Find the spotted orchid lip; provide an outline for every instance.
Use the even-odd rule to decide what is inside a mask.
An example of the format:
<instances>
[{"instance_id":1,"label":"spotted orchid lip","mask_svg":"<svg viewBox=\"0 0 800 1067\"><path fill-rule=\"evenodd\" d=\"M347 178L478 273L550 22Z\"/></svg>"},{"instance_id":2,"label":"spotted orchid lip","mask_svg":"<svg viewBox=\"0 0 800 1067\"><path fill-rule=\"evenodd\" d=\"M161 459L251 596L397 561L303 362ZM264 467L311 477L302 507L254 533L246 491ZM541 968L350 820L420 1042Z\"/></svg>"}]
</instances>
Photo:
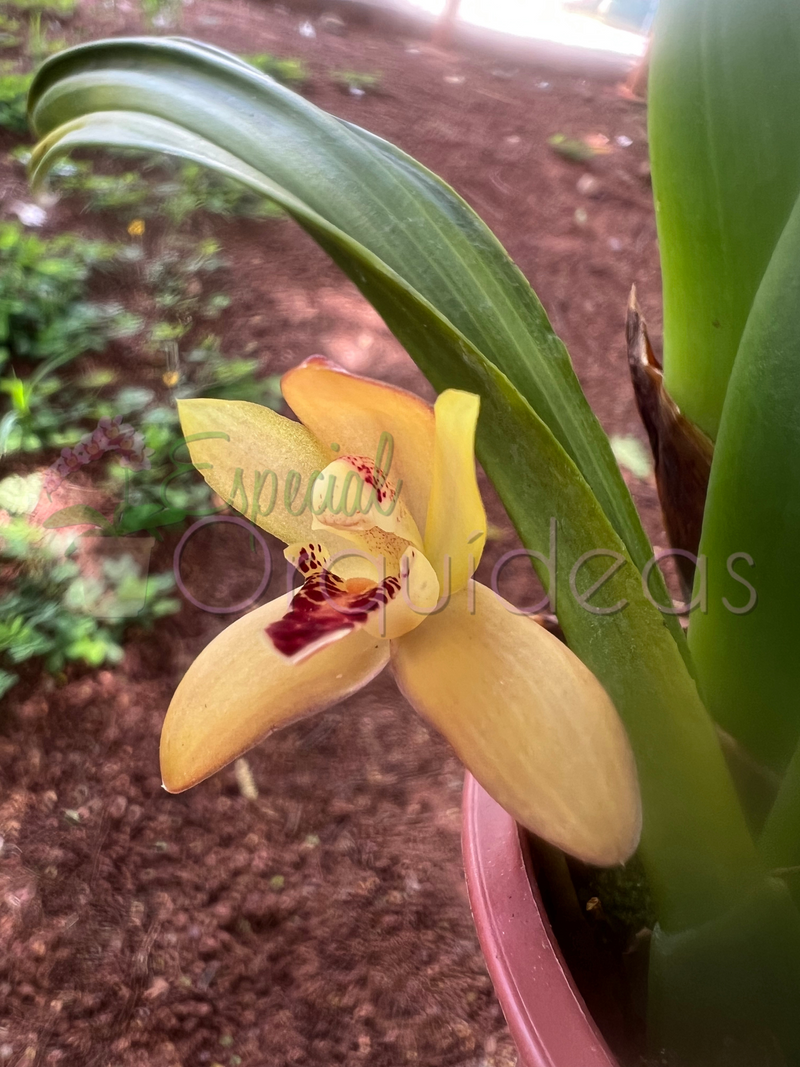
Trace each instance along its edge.
<instances>
[{"instance_id":1,"label":"spotted orchid lip","mask_svg":"<svg viewBox=\"0 0 800 1067\"><path fill-rule=\"evenodd\" d=\"M328 645L363 627L376 638L389 639L399 636L420 625L431 612L438 609L439 586L432 566L421 551L390 535L380 534L385 540L399 542L403 554L397 559L397 573L386 574L386 557L382 567L374 568L367 559L364 573L345 576L334 571L337 557L331 557L324 545L318 542L288 546L284 554L305 580L283 616L264 630L275 651L291 662L299 662Z\"/></svg>"},{"instance_id":2,"label":"spotted orchid lip","mask_svg":"<svg viewBox=\"0 0 800 1067\"><path fill-rule=\"evenodd\" d=\"M266 628L265 632L276 650L292 662L299 662L350 632L365 625L371 614L378 611L396 597L401 587L400 578L391 575L378 584L361 578L342 579L324 568L309 576L293 598L290 609L283 617Z\"/></svg>"},{"instance_id":3,"label":"spotted orchid lip","mask_svg":"<svg viewBox=\"0 0 800 1067\"><path fill-rule=\"evenodd\" d=\"M290 546L284 553L286 557L305 578L309 577L320 572L328 561L329 555L320 543L309 543L298 547Z\"/></svg>"}]
</instances>

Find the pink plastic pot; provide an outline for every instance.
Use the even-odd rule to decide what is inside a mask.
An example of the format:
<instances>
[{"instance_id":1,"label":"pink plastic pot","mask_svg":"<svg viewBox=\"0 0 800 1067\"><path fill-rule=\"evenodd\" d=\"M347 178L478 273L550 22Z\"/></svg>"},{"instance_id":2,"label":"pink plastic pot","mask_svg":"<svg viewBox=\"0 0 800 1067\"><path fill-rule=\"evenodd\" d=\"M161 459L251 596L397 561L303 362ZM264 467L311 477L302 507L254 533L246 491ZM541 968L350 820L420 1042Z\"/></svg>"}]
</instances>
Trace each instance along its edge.
<instances>
[{"instance_id":1,"label":"pink plastic pot","mask_svg":"<svg viewBox=\"0 0 800 1067\"><path fill-rule=\"evenodd\" d=\"M520 1067L619 1067L588 1012L568 970L550 926L532 871L526 839L513 819L467 773L463 801L462 845L468 890L476 928L494 987L519 1054Z\"/></svg>"}]
</instances>

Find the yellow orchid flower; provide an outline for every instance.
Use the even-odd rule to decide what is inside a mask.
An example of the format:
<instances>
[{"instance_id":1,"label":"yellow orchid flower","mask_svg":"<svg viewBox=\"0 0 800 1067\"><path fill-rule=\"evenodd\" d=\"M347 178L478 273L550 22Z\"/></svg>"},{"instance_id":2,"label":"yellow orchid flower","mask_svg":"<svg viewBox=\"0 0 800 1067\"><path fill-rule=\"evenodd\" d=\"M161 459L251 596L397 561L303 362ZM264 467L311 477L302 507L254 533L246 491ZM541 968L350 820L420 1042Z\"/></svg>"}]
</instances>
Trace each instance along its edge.
<instances>
[{"instance_id":1,"label":"yellow orchid flower","mask_svg":"<svg viewBox=\"0 0 800 1067\"><path fill-rule=\"evenodd\" d=\"M441 393L434 408L406 391L350 374L317 356L282 377L283 396L301 421L297 423L253 403L199 399L180 402L180 418L193 461L214 490L253 521L288 544L286 554L305 580L290 600L285 595L237 620L204 650L181 681L168 710L161 739L161 766L165 788L175 793L196 784L285 724L325 708L363 687L390 663L400 689L417 711L439 728L477 779L522 825L589 863L608 865L625 861L638 843L641 815L635 767L628 740L613 705L597 679L565 645L472 577L484 547L487 523L475 473L474 440L480 398L454 389Z\"/></svg>"}]
</instances>

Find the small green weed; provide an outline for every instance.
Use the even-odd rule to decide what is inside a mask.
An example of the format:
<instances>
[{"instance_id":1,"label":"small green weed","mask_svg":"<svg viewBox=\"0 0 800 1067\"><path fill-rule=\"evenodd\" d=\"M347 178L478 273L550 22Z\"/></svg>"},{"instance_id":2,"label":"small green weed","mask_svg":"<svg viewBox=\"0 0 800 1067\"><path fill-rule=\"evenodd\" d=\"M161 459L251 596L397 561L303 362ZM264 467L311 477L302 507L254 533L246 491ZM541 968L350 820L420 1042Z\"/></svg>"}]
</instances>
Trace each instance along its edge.
<instances>
[{"instance_id":1,"label":"small green weed","mask_svg":"<svg viewBox=\"0 0 800 1067\"><path fill-rule=\"evenodd\" d=\"M112 418L117 414L113 401L99 393L100 386L93 384L93 379L99 375L91 373L66 380L56 373L53 364L45 364L33 374L24 379L13 375L0 379L0 392L10 396L9 409L0 421L0 454L12 454L20 451L28 453L73 446L80 440L87 424L96 423L102 418Z\"/></svg>"},{"instance_id":2,"label":"small green weed","mask_svg":"<svg viewBox=\"0 0 800 1067\"><path fill-rule=\"evenodd\" d=\"M197 211L229 217L267 218L282 217L283 212L269 201L231 180L218 176L194 163L183 163L165 156L156 159L136 157L138 169L114 173L99 173L91 161L66 159L53 168L53 187L65 195L80 198L87 209L93 211L109 211L145 219L157 217L164 218L174 226L180 226ZM131 154L119 154L117 158L131 160Z\"/></svg>"},{"instance_id":3,"label":"small green weed","mask_svg":"<svg viewBox=\"0 0 800 1067\"><path fill-rule=\"evenodd\" d=\"M141 0L141 10L145 24L152 28L161 29L174 28L180 24L182 13L182 0Z\"/></svg>"},{"instance_id":4,"label":"small green weed","mask_svg":"<svg viewBox=\"0 0 800 1067\"><path fill-rule=\"evenodd\" d=\"M21 28L21 24L20 20L14 18L0 13L0 49L9 49L18 47L21 42L20 32Z\"/></svg>"},{"instance_id":5,"label":"small green weed","mask_svg":"<svg viewBox=\"0 0 800 1067\"><path fill-rule=\"evenodd\" d=\"M332 80L344 91L348 91L357 95L362 95L369 92L374 93L380 90L382 76L377 73L370 73L347 70L331 71L330 75Z\"/></svg>"},{"instance_id":6,"label":"small green weed","mask_svg":"<svg viewBox=\"0 0 800 1067\"><path fill-rule=\"evenodd\" d=\"M149 410L160 403L155 391L138 385L117 388L117 371L97 366L62 374L65 364L86 353L104 351L111 340L141 333L151 358L161 350L177 364L178 343L198 319L216 319L231 303L225 292L207 292L204 282L226 264L216 240L194 242L176 235L155 258L146 259L140 244L122 245L84 241L72 235L46 241L11 223L0 226L0 401L5 393L5 413L0 420L0 453L29 452L74 446L100 419L133 414L152 423ZM256 361L223 358L216 337L190 350L184 369L164 374L164 385L179 395L222 395L251 400L273 392L255 379ZM134 259L138 285L148 292L160 318L147 325L116 302L98 303L88 299L90 277L98 270L110 271ZM159 412L149 432L157 439L146 443L163 454L179 439L175 409Z\"/></svg>"},{"instance_id":7,"label":"small green weed","mask_svg":"<svg viewBox=\"0 0 800 1067\"><path fill-rule=\"evenodd\" d=\"M47 240L29 233L16 223L0 223L0 393L8 397L0 424L0 454L72 443L80 436L79 422L90 413L89 394L82 396L75 386L64 383L57 373L60 368L84 353L103 351L112 340L133 336L142 329L142 320L115 302L96 302L88 299L89 276L100 270L108 271L124 262L126 250L123 246L66 235ZM33 363L30 373L21 373Z\"/></svg>"},{"instance_id":8,"label":"small green weed","mask_svg":"<svg viewBox=\"0 0 800 1067\"><path fill-rule=\"evenodd\" d=\"M8 10L28 14L45 13L55 15L64 18L74 14L77 4L77 0L4 0L4 5Z\"/></svg>"},{"instance_id":9,"label":"small green weed","mask_svg":"<svg viewBox=\"0 0 800 1067\"><path fill-rule=\"evenodd\" d=\"M68 45L64 38L48 39L47 30L42 24L42 13L40 9L30 14L28 25L27 55L37 63L49 55L62 50Z\"/></svg>"},{"instance_id":10,"label":"small green weed","mask_svg":"<svg viewBox=\"0 0 800 1067\"><path fill-rule=\"evenodd\" d=\"M158 617L178 611L180 602L168 595L175 583L172 574L147 576L135 558L127 553L124 539L113 540L117 555L101 559L95 574L89 578L69 550L70 535L54 535L30 523L17 514L0 528L0 582L13 590L0 598L0 696L19 680L14 667L37 658L52 675L61 672L69 661L96 667L106 663L118 663L122 657L121 639L127 626L135 619L138 625L149 626ZM0 496L5 485L0 482Z\"/></svg>"},{"instance_id":11,"label":"small green weed","mask_svg":"<svg viewBox=\"0 0 800 1067\"><path fill-rule=\"evenodd\" d=\"M5 71L0 74L0 126L13 132L22 134L27 132L27 95L32 79L32 74Z\"/></svg>"},{"instance_id":12,"label":"small green weed","mask_svg":"<svg viewBox=\"0 0 800 1067\"><path fill-rule=\"evenodd\" d=\"M101 351L111 338L131 336L141 325L137 319L124 315L119 305L97 303L87 300L87 282L92 272L112 270L124 261L127 251L123 246L101 241L88 241L77 235L62 235L48 240L27 232L17 223L0 222L0 369L9 359L44 360L57 358L62 365L85 351Z\"/></svg>"},{"instance_id":13,"label":"small green weed","mask_svg":"<svg viewBox=\"0 0 800 1067\"><path fill-rule=\"evenodd\" d=\"M267 53L242 55L243 60L263 73L286 85L296 89L305 84L309 79L309 72L304 62L298 58L283 58Z\"/></svg>"},{"instance_id":14,"label":"small green weed","mask_svg":"<svg viewBox=\"0 0 800 1067\"><path fill-rule=\"evenodd\" d=\"M212 274L227 264L220 252L220 246L214 239L205 239L197 245L176 241L158 256L147 262L144 269L144 278L152 293L157 308L175 313L189 313L198 311L203 315L207 309L200 306L200 295L202 291L202 277Z\"/></svg>"},{"instance_id":15,"label":"small green weed","mask_svg":"<svg viewBox=\"0 0 800 1067\"><path fill-rule=\"evenodd\" d=\"M108 533L125 534L146 530L150 533L211 512L208 485L194 477L175 478L186 464L178 454L182 439L174 400L198 396L251 401L277 408L281 403L278 377L258 378L257 359L225 359L216 336L211 335L190 351L181 367L175 356L164 376L165 392L139 385L118 385L117 373L109 368L95 368L66 380L54 374L44 378L35 389L29 386L30 379L16 380L25 394L14 402L18 416L7 432L6 451L36 452L53 448L73 449L100 421L123 418L136 421L142 449L149 455L148 468L132 471L113 462L98 465L92 473L93 485L120 503Z\"/></svg>"},{"instance_id":16,"label":"small green weed","mask_svg":"<svg viewBox=\"0 0 800 1067\"><path fill-rule=\"evenodd\" d=\"M186 399L198 396L229 400L245 400L277 409L282 404L279 375L257 378L258 360L247 358L227 358L222 355L219 338L209 334L203 342L191 351L186 358L187 375L185 380L177 384L174 390L175 399Z\"/></svg>"}]
</instances>

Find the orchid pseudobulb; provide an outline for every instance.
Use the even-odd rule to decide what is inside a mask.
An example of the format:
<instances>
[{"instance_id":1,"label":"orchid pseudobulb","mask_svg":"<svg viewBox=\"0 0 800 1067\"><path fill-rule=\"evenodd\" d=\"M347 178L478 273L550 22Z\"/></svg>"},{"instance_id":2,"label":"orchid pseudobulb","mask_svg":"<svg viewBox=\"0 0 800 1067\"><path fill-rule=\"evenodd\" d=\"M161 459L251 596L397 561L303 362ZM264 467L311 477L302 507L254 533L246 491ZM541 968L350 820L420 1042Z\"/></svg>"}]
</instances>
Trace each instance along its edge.
<instances>
[{"instance_id":1,"label":"orchid pseudobulb","mask_svg":"<svg viewBox=\"0 0 800 1067\"><path fill-rule=\"evenodd\" d=\"M416 710L442 732L481 784L524 826L587 862L604 865L625 861L638 843L641 815L636 771L628 740L612 703L596 678L566 646L473 578L486 538L486 520L475 473L474 440L479 397L452 389L441 394L434 408L405 391L347 373L317 356L283 376L283 393L299 424L252 403L197 399L180 403L180 415L192 460L214 490L258 525L282 539L304 582L289 601L285 595L247 614L225 630L202 652L180 683L166 717L160 745L165 788L178 792L199 782L287 723L332 705L364 686L390 663L400 689Z\"/></svg>"}]
</instances>

